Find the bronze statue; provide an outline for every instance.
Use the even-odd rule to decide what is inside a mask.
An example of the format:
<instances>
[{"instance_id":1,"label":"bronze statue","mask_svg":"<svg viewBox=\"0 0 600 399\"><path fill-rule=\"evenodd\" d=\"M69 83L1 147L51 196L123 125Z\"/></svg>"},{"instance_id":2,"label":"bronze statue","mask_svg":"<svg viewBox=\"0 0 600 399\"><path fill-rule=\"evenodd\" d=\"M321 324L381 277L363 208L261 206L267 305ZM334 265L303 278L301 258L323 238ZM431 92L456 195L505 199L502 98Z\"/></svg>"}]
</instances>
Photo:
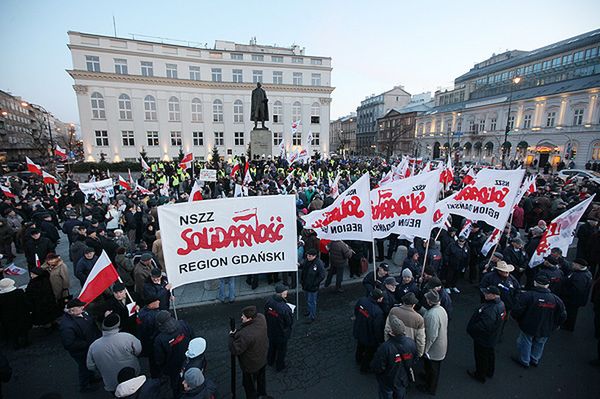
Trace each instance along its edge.
<instances>
[{"instance_id":1,"label":"bronze statue","mask_svg":"<svg viewBox=\"0 0 600 399\"><path fill-rule=\"evenodd\" d=\"M260 120L262 125L261 129L266 129L265 125L265 121L269 121L268 104L268 99L264 90L260 82L257 82L257 87L252 91L251 106L251 120L254 121L254 129L257 129L257 125Z\"/></svg>"}]
</instances>

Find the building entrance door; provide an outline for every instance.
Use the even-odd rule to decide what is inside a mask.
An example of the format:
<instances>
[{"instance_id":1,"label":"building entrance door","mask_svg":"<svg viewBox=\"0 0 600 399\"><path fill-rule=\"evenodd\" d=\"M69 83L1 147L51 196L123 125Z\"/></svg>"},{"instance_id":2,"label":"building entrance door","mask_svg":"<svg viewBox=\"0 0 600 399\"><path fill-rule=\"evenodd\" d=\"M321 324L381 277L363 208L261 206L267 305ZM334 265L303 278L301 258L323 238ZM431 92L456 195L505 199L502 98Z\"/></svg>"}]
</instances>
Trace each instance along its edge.
<instances>
[{"instance_id":1,"label":"building entrance door","mask_svg":"<svg viewBox=\"0 0 600 399\"><path fill-rule=\"evenodd\" d=\"M539 158L539 162L538 164L539 168L543 168L548 162L549 158L549 153L540 153Z\"/></svg>"}]
</instances>

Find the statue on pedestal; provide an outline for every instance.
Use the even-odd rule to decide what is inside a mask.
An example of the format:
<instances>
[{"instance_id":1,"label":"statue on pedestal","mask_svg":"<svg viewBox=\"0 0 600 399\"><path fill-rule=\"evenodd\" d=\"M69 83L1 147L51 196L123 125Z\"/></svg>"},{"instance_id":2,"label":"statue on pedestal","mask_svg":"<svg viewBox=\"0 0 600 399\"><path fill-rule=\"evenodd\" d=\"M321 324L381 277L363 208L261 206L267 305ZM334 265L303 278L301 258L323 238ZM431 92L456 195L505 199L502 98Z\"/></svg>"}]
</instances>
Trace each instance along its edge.
<instances>
[{"instance_id":1,"label":"statue on pedestal","mask_svg":"<svg viewBox=\"0 0 600 399\"><path fill-rule=\"evenodd\" d=\"M257 82L257 87L252 91L251 106L251 120L254 121L254 129L257 129L257 125L260 120L262 126L261 129L266 129L265 125L265 121L269 121L268 104L268 99L264 90L260 82Z\"/></svg>"}]
</instances>

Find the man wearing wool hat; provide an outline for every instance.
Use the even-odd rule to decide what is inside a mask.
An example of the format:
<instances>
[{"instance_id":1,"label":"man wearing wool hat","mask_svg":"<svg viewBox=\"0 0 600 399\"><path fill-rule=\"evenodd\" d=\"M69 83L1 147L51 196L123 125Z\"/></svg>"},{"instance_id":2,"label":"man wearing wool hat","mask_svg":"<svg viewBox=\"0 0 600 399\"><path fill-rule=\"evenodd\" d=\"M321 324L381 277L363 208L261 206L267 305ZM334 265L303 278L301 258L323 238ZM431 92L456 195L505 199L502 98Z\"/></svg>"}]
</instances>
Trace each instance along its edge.
<instances>
[{"instance_id":1,"label":"man wearing wool hat","mask_svg":"<svg viewBox=\"0 0 600 399\"><path fill-rule=\"evenodd\" d=\"M415 380L412 371L412 367L417 356L417 349L414 341L405 335L405 325L400 319L394 316L390 316L389 324L390 328L390 337L387 341L380 345L376 352L370 365L371 369L376 375L380 398L404 398L410 381Z\"/></svg>"},{"instance_id":2,"label":"man wearing wool hat","mask_svg":"<svg viewBox=\"0 0 600 399\"><path fill-rule=\"evenodd\" d=\"M180 398L182 399L187 398L193 399L194 398L212 398L217 396L217 388L215 383L211 380L205 378L201 370L197 368L191 368L185 372L183 382L183 394Z\"/></svg>"},{"instance_id":3,"label":"man wearing wool hat","mask_svg":"<svg viewBox=\"0 0 600 399\"><path fill-rule=\"evenodd\" d=\"M97 370L102 377L105 390L109 392L114 392L118 384L117 376L120 370L125 367L132 367L138 373L140 369L140 365L137 357L141 352L142 348L139 340L131 334L123 332L119 332L120 318L117 313L110 313L104 320L102 324L102 336L91 344L87 356L87 368L91 371Z\"/></svg>"}]
</instances>

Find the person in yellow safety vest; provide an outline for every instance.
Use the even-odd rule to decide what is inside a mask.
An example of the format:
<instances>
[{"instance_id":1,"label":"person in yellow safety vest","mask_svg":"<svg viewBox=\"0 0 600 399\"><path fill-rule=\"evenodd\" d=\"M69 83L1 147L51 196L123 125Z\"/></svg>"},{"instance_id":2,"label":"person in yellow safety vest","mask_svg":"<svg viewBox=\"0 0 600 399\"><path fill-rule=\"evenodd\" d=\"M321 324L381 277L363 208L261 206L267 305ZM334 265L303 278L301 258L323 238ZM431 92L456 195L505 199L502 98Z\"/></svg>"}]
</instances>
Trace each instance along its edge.
<instances>
[{"instance_id":1,"label":"person in yellow safety vest","mask_svg":"<svg viewBox=\"0 0 600 399\"><path fill-rule=\"evenodd\" d=\"M180 181L177 175L173 175L172 180L172 187L176 189L177 191Z\"/></svg>"},{"instance_id":2,"label":"person in yellow safety vest","mask_svg":"<svg viewBox=\"0 0 600 399\"><path fill-rule=\"evenodd\" d=\"M151 168L152 172L156 172L157 170L157 164L155 163L154 162L151 166Z\"/></svg>"}]
</instances>

